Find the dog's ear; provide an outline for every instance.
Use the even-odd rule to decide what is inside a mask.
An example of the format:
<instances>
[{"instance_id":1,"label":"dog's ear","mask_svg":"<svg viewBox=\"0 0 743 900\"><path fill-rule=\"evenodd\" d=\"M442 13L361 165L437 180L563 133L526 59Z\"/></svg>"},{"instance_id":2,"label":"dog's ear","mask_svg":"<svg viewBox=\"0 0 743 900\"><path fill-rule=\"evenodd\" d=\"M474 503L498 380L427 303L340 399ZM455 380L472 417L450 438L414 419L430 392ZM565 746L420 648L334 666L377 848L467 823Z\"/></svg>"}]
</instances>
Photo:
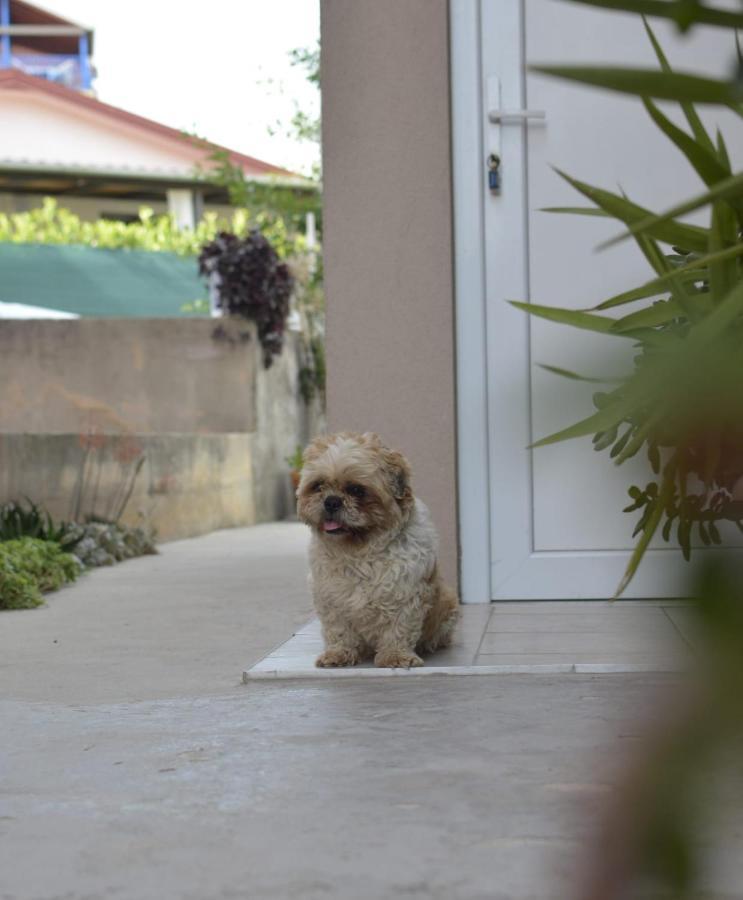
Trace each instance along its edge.
<instances>
[{"instance_id":1,"label":"dog's ear","mask_svg":"<svg viewBox=\"0 0 743 900\"><path fill-rule=\"evenodd\" d=\"M409 505L413 498L411 486L411 468L405 457L400 452L384 448L383 455L384 463L393 496L403 506Z\"/></svg>"}]
</instances>

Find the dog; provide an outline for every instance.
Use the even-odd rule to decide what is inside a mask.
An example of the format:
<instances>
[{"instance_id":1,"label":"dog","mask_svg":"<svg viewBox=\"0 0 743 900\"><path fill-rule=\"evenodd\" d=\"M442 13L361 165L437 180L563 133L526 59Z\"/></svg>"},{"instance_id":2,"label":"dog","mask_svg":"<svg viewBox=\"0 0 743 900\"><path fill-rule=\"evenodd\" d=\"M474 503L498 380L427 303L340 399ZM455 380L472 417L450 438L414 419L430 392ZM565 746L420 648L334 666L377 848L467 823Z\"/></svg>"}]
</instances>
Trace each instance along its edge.
<instances>
[{"instance_id":1,"label":"dog","mask_svg":"<svg viewBox=\"0 0 743 900\"><path fill-rule=\"evenodd\" d=\"M420 655L449 645L459 612L458 596L440 580L437 561L437 535L426 505L412 494L410 466L402 454L385 446L376 434L344 432L315 439L305 450L297 493L298 518L311 528L310 567L314 605L321 622L325 649L315 662L318 667L348 667L372 656L377 667L407 668L424 665Z\"/></svg>"}]
</instances>

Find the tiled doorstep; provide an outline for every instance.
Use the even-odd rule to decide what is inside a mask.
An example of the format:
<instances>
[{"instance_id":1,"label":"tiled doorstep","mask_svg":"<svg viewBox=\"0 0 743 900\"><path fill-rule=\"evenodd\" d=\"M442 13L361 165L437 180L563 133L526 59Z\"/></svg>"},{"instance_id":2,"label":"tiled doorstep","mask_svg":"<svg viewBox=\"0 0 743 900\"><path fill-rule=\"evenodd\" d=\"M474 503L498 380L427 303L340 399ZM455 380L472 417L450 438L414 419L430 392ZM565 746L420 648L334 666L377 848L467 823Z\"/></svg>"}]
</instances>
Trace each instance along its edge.
<instances>
[{"instance_id":1,"label":"tiled doorstep","mask_svg":"<svg viewBox=\"0 0 743 900\"><path fill-rule=\"evenodd\" d=\"M370 661L350 668L317 669L314 663L323 646L319 620L314 619L245 673L242 680L296 678L381 677L418 677L441 675L552 674L586 674L678 671L691 657L685 611L678 602L629 601L607 602L577 601L573 602L517 602L464 606L452 646L426 658L425 666L409 670L376 668Z\"/></svg>"}]
</instances>

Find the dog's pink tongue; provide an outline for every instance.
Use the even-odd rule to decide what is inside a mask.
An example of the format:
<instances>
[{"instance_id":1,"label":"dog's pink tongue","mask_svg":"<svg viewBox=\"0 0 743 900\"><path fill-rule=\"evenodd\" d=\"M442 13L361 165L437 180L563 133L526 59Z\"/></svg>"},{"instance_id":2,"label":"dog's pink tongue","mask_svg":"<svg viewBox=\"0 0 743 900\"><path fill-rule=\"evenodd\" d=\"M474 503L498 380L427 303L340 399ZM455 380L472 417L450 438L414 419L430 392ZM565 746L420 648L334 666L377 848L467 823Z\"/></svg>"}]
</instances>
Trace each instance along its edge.
<instances>
[{"instance_id":1,"label":"dog's pink tongue","mask_svg":"<svg viewBox=\"0 0 743 900\"><path fill-rule=\"evenodd\" d=\"M340 529L342 527L339 523L332 521L325 521L323 524L323 528L325 532L332 532Z\"/></svg>"}]
</instances>

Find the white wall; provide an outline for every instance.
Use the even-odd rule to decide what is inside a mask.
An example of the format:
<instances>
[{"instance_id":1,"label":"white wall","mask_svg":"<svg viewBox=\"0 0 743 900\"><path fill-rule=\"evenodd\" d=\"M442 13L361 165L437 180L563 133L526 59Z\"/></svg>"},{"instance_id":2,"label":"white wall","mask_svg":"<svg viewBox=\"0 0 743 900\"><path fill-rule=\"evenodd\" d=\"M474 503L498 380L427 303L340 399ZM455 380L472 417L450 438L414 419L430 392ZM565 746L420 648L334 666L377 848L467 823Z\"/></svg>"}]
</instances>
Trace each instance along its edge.
<instances>
[{"instance_id":1,"label":"white wall","mask_svg":"<svg viewBox=\"0 0 743 900\"><path fill-rule=\"evenodd\" d=\"M116 121L106 119L87 110L62 103L54 98L33 94L27 91L0 91L0 120L2 124L2 137L0 141L0 164L19 163L107 171L142 171L161 174L191 175L194 167L194 149L185 143L182 149L172 142Z\"/></svg>"}]
</instances>

